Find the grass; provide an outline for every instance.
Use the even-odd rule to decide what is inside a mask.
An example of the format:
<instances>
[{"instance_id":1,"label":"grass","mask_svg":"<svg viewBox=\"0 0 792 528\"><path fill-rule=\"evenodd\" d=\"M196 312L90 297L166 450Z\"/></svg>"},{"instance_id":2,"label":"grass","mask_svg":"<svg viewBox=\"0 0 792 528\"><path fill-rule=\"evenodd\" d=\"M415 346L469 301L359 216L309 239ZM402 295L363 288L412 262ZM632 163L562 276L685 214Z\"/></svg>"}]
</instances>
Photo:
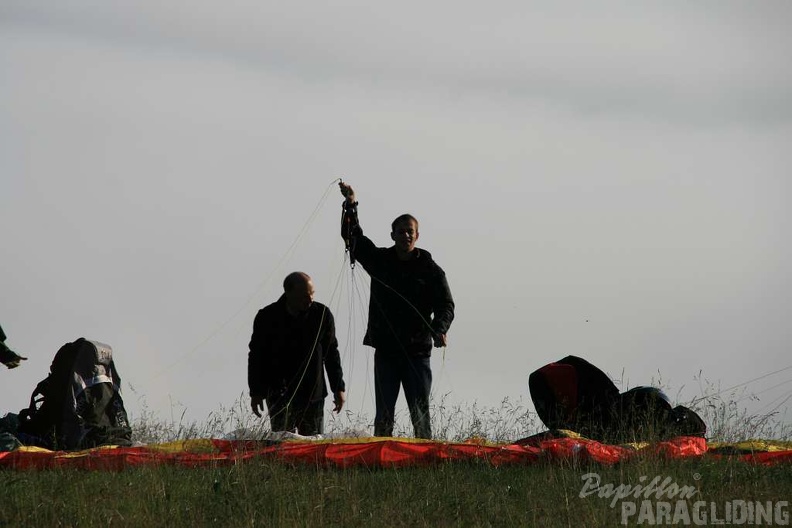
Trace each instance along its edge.
<instances>
[{"instance_id":1,"label":"grass","mask_svg":"<svg viewBox=\"0 0 792 528\"><path fill-rule=\"evenodd\" d=\"M602 483L638 483L641 476L670 478L680 486L695 486L697 493L688 503L700 500L720 504L737 499L749 501L777 501L792 496L792 474L787 467L760 467L740 462L702 460L661 462L649 459L613 467L546 465L495 468L485 464L442 464L436 466L381 470L328 470L263 461L220 468L185 469L172 467L142 468L117 473L74 471L0 472L4 495L0 516L0 526L338 526L364 523L368 526L610 526L620 523L621 503L611 507L610 499L593 496L580 497L584 474L594 471L600 474Z\"/></svg>"},{"instance_id":2,"label":"grass","mask_svg":"<svg viewBox=\"0 0 792 528\"><path fill-rule=\"evenodd\" d=\"M434 439L460 443L475 437L493 442L506 443L545 430L544 426L523 400L514 401L508 398L502 400L500 407L482 407L475 403L468 405L449 405L447 394L430 406ZM259 439L269 431L268 419L261 420L252 415L246 397L240 396L233 406L221 408L209 414L203 422L186 420L184 411L176 419L163 423L157 414L144 408L140 415L132 418L135 440L144 443L151 443L200 438ZM326 414L325 433L339 436L344 435L356 437L371 436L373 429L373 418L345 410L340 415ZM394 433L395 437L412 437L413 431L407 412L397 413Z\"/></svg>"},{"instance_id":3,"label":"grass","mask_svg":"<svg viewBox=\"0 0 792 528\"><path fill-rule=\"evenodd\" d=\"M450 404L447 393L431 404L433 438L444 441L459 442L477 438L499 443L507 443L547 429L524 399L503 398L499 407L482 407L475 402L471 404ZM250 411L247 398L241 395L234 404L211 413L201 422L185 420L184 413L169 422L163 422L158 415L144 408L140 415L132 418L135 439L143 443L149 443L198 438L259 439L269 430L268 420L258 420ZM704 396L689 402L678 402L697 412L707 425L707 440L717 442L733 442L756 438L792 441L792 423L782 421L784 417L777 411L757 415L751 414L739 404L749 396L733 392L721 393L709 386ZM330 414L326 415L325 432L337 436L369 436L373 430L373 418L362 414L345 411L338 415ZM410 438L413 432L409 417L404 412L397 413L393 436Z\"/></svg>"},{"instance_id":4,"label":"grass","mask_svg":"<svg viewBox=\"0 0 792 528\"><path fill-rule=\"evenodd\" d=\"M732 501L778 501L792 498L792 473L787 466L762 467L736 460L707 458L667 460L649 456L613 466L543 463L499 468L483 462L445 463L424 467L381 469L325 469L261 459L232 466L211 466L194 469L166 466L129 469L119 472L94 472L78 470L0 471L0 487L4 492L0 508L0 526L343 526L347 525L394 526L616 526L621 522L621 509L627 501L592 495L580 497L585 475L596 471L603 485L636 485L656 477L695 489L695 495L683 501L690 509L697 500L715 504L723 516L723 504ZM545 429L523 401L503 400L499 409L449 405L443 397L433 407L433 424L436 438L454 442L475 437L504 443ZM211 414L204 423L186 423L183 416L164 425L154 413L144 412L134 419L135 439L143 443L207 437L254 438L266 433L267 423L252 419L244 397L234 405ZM730 402L717 396L699 400L696 408L708 424L717 424L712 440L727 441L759 437L792 440L788 426L773 423L772 417L748 417ZM344 414L326 423L330 433L368 434L369 418ZM399 435L410 436L407 417L401 416L396 430ZM649 497L652 507L670 498ZM627 524L637 524L638 516L631 516Z\"/></svg>"}]
</instances>

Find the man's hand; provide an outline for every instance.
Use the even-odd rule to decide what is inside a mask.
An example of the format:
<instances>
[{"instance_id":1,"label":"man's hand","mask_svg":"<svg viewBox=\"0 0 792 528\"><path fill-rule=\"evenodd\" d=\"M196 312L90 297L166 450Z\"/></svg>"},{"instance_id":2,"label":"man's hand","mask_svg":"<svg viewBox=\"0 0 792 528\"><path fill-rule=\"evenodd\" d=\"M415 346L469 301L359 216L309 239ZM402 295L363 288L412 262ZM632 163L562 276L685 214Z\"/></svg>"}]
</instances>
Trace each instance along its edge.
<instances>
[{"instance_id":1,"label":"man's hand","mask_svg":"<svg viewBox=\"0 0 792 528\"><path fill-rule=\"evenodd\" d=\"M347 184L342 181L339 181L339 187L342 195L346 198L348 203L355 203L355 193L351 186Z\"/></svg>"},{"instance_id":2,"label":"man's hand","mask_svg":"<svg viewBox=\"0 0 792 528\"><path fill-rule=\"evenodd\" d=\"M346 399L344 391L339 391L334 394L334 403L335 405L333 411L339 413L343 407L345 403Z\"/></svg>"},{"instance_id":3,"label":"man's hand","mask_svg":"<svg viewBox=\"0 0 792 528\"><path fill-rule=\"evenodd\" d=\"M27 358L20 356L14 352L8 349L9 359L4 362L8 369L12 369L18 367L22 361L27 360Z\"/></svg>"},{"instance_id":4,"label":"man's hand","mask_svg":"<svg viewBox=\"0 0 792 528\"><path fill-rule=\"evenodd\" d=\"M261 418L262 416L261 412L263 411L264 405L264 401L263 397L255 397L251 396L251 407L253 412L257 417Z\"/></svg>"},{"instance_id":5,"label":"man's hand","mask_svg":"<svg viewBox=\"0 0 792 528\"><path fill-rule=\"evenodd\" d=\"M439 348L447 346L447 336L444 332L443 334L435 334L433 338L434 340L434 347Z\"/></svg>"}]
</instances>

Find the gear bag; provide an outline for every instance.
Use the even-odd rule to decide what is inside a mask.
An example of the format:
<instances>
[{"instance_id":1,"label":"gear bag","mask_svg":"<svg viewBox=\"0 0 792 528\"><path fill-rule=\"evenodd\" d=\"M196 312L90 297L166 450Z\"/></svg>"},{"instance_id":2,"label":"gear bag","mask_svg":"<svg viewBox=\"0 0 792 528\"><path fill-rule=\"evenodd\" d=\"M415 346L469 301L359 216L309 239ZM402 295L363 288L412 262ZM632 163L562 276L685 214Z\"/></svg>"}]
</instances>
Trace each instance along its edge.
<instances>
[{"instance_id":1,"label":"gear bag","mask_svg":"<svg viewBox=\"0 0 792 528\"><path fill-rule=\"evenodd\" d=\"M24 443L60 450L82 449L103 445L130 445L132 432L120 392L121 381L113 360L112 349L109 345L80 338L62 346L55 355L48 376L38 384L32 394L29 407L20 411L19 438Z\"/></svg>"},{"instance_id":2,"label":"gear bag","mask_svg":"<svg viewBox=\"0 0 792 528\"><path fill-rule=\"evenodd\" d=\"M592 439L611 441L629 441L680 436L705 436L706 426L702 419L692 410L682 406L673 407L664 393L659 389L652 387L636 387L620 394L612 380L601 370L584 359L574 356L569 356L544 366L529 375L529 386L531 397L539 417L548 428L572 430Z\"/></svg>"}]
</instances>

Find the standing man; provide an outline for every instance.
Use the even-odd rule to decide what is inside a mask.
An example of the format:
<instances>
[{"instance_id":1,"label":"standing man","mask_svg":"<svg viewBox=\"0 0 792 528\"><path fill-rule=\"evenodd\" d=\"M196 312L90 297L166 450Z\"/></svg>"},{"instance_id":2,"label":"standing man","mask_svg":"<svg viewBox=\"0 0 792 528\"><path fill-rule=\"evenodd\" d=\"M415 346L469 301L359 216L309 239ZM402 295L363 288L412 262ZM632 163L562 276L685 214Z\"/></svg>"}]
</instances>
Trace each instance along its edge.
<instances>
[{"instance_id":1,"label":"standing man","mask_svg":"<svg viewBox=\"0 0 792 528\"><path fill-rule=\"evenodd\" d=\"M328 393L324 375L325 369L334 395L334 411L339 413L345 402L345 387L332 314L326 306L314 301L314 286L310 276L301 272L292 272L283 280L284 293L277 301L261 309L255 317L252 336L249 346L248 377L252 412L260 418L266 400L272 431L296 431L305 437L323 433L324 401Z\"/></svg>"},{"instance_id":2,"label":"standing man","mask_svg":"<svg viewBox=\"0 0 792 528\"><path fill-rule=\"evenodd\" d=\"M342 236L350 250L351 260L356 258L371 277L371 290L368 321L364 344L375 348L374 362L376 402L375 436L392 436L396 401L403 386L416 438L430 439L431 435L429 405L432 377L430 361L432 346L441 347L447 344L447 333L454 317L454 303L444 271L433 260L429 252L415 247L419 234L418 220L407 213L393 220L391 235L394 245L388 248L378 247L364 235L357 218L357 204L353 188L340 181L341 194L345 197Z\"/></svg>"},{"instance_id":3,"label":"standing man","mask_svg":"<svg viewBox=\"0 0 792 528\"><path fill-rule=\"evenodd\" d=\"M21 356L9 349L5 342L6 336L0 326L0 360L8 369L12 369L18 367L21 361L28 359Z\"/></svg>"}]
</instances>

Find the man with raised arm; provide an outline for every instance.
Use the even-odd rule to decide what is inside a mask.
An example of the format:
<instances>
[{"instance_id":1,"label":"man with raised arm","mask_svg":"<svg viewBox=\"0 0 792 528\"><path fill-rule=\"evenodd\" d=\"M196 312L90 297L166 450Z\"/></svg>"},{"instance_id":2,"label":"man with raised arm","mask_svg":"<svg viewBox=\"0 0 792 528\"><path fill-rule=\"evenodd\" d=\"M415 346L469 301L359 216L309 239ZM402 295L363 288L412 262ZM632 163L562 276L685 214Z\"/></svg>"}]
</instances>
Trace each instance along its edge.
<instances>
[{"instance_id":1,"label":"man with raised arm","mask_svg":"<svg viewBox=\"0 0 792 528\"><path fill-rule=\"evenodd\" d=\"M358 261L372 278L367 329L363 343L375 349L374 362L376 412L375 421L375 436L393 436L395 407L401 386L403 386L416 438L428 438L432 437L429 407L432 377L430 359L432 347L444 347L447 342L447 333L454 317L455 306L445 274L428 251L415 247L419 236L419 223L412 215L404 214L396 218L391 225L391 238L394 243L391 247L378 247L364 234L358 222L355 192L350 185L340 181L340 191L345 198L342 222L342 235L350 251L351 262Z\"/></svg>"}]
</instances>

